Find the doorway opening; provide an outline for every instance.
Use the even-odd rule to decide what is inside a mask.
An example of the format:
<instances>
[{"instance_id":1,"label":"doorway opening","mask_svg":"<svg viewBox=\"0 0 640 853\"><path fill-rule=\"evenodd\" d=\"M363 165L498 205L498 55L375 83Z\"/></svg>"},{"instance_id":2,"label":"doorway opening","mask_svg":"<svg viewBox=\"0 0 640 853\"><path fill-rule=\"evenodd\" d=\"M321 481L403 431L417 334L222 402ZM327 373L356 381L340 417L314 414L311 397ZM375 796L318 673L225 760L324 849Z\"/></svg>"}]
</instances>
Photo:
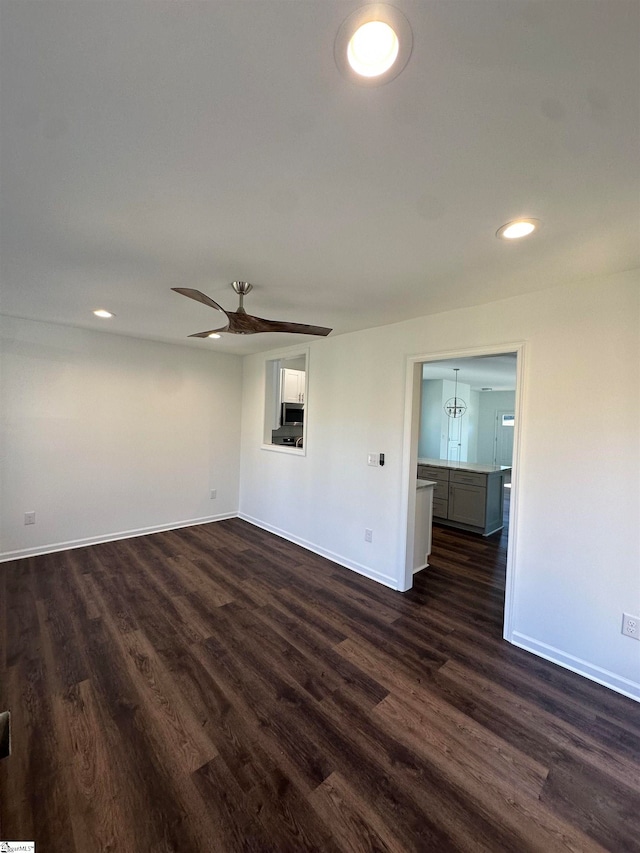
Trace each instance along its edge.
<instances>
[{"instance_id":1,"label":"doorway opening","mask_svg":"<svg viewBox=\"0 0 640 853\"><path fill-rule=\"evenodd\" d=\"M452 549L468 547L471 553L479 543L487 543L487 550L495 550L502 578L494 577L496 583L505 583L503 637L510 640L511 633L517 527L517 478L524 344L515 344L507 347L414 356L407 358L407 372L403 469L403 480L406 510L406 536L402 577L398 577L398 588L404 591L412 588L416 524L416 479L427 477L437 483L434 490L433 546L435 551L443 541ZM421 576L421 584L428 582L428 567ZM494 507L499 498L499 515Z\"/></svg>"}]
</instances>

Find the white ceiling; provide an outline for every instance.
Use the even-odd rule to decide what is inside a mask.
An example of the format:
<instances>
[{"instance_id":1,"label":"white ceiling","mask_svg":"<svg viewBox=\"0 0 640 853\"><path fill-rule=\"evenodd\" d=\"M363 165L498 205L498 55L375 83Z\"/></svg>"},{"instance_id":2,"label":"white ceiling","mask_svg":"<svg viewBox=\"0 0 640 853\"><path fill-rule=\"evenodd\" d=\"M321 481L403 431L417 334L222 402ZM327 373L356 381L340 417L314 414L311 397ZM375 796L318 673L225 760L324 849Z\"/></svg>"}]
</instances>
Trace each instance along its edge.
<instances>
[{"instance_id":1,"label":"white ceiling","mask_svg":"<svg viewBox=\"0 0 640 853\"><path fill-rule=\"evenodd\" d=\"M169 290L175 286L199 288L231 310L238 304L228 282L239 278L255 284L245 307L257 316L331 326L336 334L554 286L560 282L640 266L639 2L620 0L394 0L410 21L415 45L407 66L395 80L378 88L358 87L339 74L332 51L341 21L363 3L332 0L232 2L1 0L0 52L1 306L3 313L243 354L306 340L292 335L224 336L219 342L186 339L189 334L214 326L220 315ZM502 223L525 214L543 220L543 231L521 244L507 244L493 236ZM99 322L90 311L107 307L118 316Z\"/></svg>"},{"instance_id":2,"label":"white ceiling","mask_svg":"<svg viewBox=\"0 0 640 853\"><path fill-rule=\"evenodd\" d=\"M458 382L471 386L472 390L480 391L487 388L494 391L515 390L516 386L516 355L515 353L496 356L470 357L429 362L423 364L423 380L445 380L455 381L456 376L454 370L458 368Z\"/></svg>"}]
</instances>

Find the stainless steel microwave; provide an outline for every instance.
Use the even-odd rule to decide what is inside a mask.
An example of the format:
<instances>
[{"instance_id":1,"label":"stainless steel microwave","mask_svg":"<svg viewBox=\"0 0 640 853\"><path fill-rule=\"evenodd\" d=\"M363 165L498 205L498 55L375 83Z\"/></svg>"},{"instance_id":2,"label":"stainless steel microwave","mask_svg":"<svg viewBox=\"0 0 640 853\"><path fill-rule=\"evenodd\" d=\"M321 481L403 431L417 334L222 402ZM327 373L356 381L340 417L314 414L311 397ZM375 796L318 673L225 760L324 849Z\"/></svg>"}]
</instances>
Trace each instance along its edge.
<instances>
[{"instance_id":1,"label":"stainless steel microwave","mask_svg":"<svg viewBox=\"0 0 640 853\"><path fill-rule=\"evenodd\" d=\"M281 421L281 425L286 426L303 425L304 421L304 406L298 403L282 403Z\"/></svg>"}]
</instances>

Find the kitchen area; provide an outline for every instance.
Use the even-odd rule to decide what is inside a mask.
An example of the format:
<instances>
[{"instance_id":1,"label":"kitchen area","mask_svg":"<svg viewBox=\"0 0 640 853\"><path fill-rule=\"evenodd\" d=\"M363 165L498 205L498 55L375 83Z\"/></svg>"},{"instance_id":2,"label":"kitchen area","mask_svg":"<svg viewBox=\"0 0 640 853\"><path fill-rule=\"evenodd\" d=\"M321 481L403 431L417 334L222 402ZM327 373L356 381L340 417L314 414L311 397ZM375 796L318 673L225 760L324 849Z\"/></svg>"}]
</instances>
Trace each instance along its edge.
<instances>
[{"instance_id":1,"label":"kitchen area","mask_svg":"<svg viewBox=\"0 0 640 853\"><path fill-rule=\"evenodd\" d=\"M444 362L424 363L423 368L420 427L416 479L416 511L414 553L414 573L428 566L433 524L457 529L487 537L502 530L505 522L504 503L510 489L515 417L515 394L516 368L515 353L502 356L454 359Z\"/></svg>"},{"instance_id":2,"label":"kitchen area","mask_svg":"<svg viewBox=\"0 0 640 853\"><path fill-rule=\"evenodd\" d=\"M271 445L296 449L302 449L304 440L304 423L306 388L306 359L302 356L295 359L287 359L279 369L275 389L276 403L273 408L274 418L271 431Z\"/></svg>"},{"instance_id":3,"label":"kitchen area","mask_svg":"<svg viewBox=\"0 0 640 853\"><path fill-rule=\"evenodd\" d=\"M511 472L510 467L466 462L448 462L444 460L418 457L417 481L431 481L435 483L433 501L433 520L445 526L454 527L487 536L503 528L503 515L505 479Z\"/></svg>"}]
</instances>

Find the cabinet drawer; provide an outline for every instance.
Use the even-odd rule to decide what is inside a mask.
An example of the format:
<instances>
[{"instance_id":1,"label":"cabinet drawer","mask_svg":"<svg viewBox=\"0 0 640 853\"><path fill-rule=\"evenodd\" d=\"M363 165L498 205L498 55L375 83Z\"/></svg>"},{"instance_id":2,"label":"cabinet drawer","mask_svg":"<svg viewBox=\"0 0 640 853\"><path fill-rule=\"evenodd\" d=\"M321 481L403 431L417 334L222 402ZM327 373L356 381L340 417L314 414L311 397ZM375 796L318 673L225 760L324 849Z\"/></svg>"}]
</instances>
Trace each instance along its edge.
<instances>
[{"instance_id":1,"label":"cabinet drawer","mask_svg":"<svg viewBox=\"0 0 640 853\"><path fill-rule=\"evenodd\" d=\"M448 510L448 501L444 499L434 497L433 502L433 516L440 518L447 518Z\"/></svg>"},{"instance_id":2,"label":"cabinet drawer","mask_svg":"<svg viewBox=\"0 0 640 853\"><path fill-rule=\"evenodd\" d=\"M423 479L449 482L449 470L447 469L423 465L418 465L418 478Z\"/></svg>"},{"instance_id":3,"label":"cabinet drawer","mask_svg":"<svg viewBox=\"0 0 640 853\"><path fill-rule=\"evenodd\" d=\"M482 487L486 487L487 478L486 474L461 471L452 471L451 474L450 481L454 483L458 483L462 484Z\"/></svg>"}]
</instances>

